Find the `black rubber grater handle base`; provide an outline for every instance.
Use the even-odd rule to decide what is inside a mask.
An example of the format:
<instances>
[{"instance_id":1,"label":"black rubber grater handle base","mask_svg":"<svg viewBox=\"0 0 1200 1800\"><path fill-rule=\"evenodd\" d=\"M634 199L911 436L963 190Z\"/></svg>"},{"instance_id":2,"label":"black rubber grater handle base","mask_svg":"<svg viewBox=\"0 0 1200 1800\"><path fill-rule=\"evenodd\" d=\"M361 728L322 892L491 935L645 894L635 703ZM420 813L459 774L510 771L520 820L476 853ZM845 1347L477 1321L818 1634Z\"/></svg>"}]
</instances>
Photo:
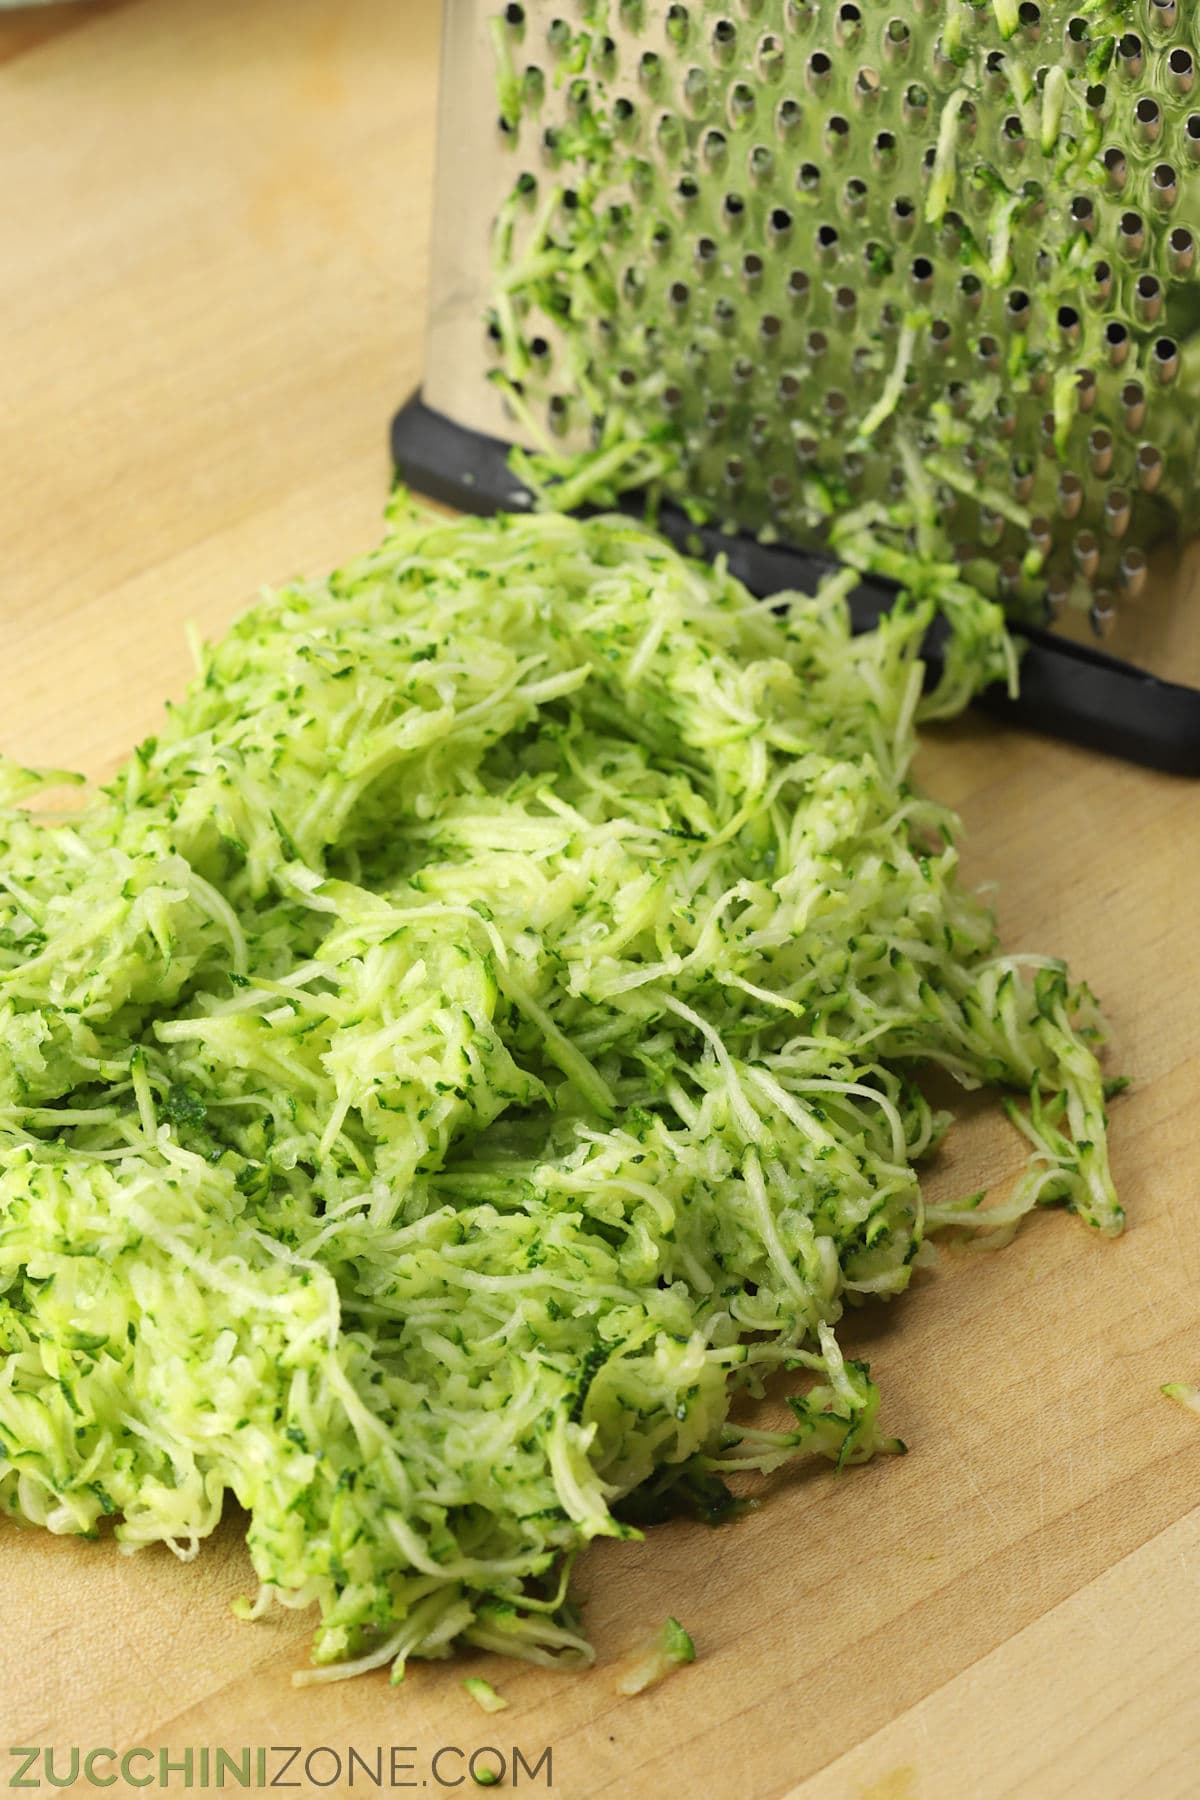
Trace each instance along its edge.
<instances>
[{"instance_id":1,"label":"black rubber grater handle base","mask_svg":"<svg viewBox=\"0 0 1200 1800\"><path fill-rule=\"evenodd\" d=\"M976 704L1016 725L1170 773L1200 777L1200 691L1158 679L1128 663L1044 630L1022 630L1020 695L1014 701L1000 686L985 691ZM418 392L394 415L390 445L398 478L429 497L460 510L482 514L530 510L534 498L509 468L510 443L459 425L426 405ZM656 522L671 542L711 559L723 553L733 574L758 596L791 589L810 593L836 564L831 558L693 524L680 510L664 505ZM891 603L895 589L870 579L850 597L855 629L868 630ZM933 631L925 647L926 662L935 675L939 661L939 632ZM622 510L638 512L635 497Z\"/></svg>"}]
</instances>

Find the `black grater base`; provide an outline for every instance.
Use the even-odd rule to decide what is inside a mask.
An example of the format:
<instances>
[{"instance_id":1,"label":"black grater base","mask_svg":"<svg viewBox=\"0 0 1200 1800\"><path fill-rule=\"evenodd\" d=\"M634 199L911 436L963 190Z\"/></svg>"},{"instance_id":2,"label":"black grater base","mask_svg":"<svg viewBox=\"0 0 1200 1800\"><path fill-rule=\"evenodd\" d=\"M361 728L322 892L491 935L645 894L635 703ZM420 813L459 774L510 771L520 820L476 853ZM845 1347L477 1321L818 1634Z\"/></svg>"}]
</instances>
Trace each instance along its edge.
<instances>
[{"instance_id":1,"label":"black grater base","mask_svg":"<svg viewBox=\"0 0 1200 1800\"><path fill-rule=\"evenodd\" d=\"M1200 690L1166 682L1104 652L1070 642L1036 628L1022 628L1021 692L1015 701L999 686L985 691L976 704L1019 726L1169 773L1200 776ZM474 514L530 510L534 497L509 468L510 443L463 426L426 405L418 392L393 416L390 448L399 479L434 500ZM657 517L658 528L674 545L709 560L723 554L732 573L759 597L786 590L812 592L836 563L818 554L696 525L679 509L664 504ZM850 598L854 629L869 630L889 605L895 591L882 581L865 580ZM940 660L937 630L926 644L926 662L934 674ZM621 509L637 515L641 508L635 495Z\"/></svg>"}]
</instances>

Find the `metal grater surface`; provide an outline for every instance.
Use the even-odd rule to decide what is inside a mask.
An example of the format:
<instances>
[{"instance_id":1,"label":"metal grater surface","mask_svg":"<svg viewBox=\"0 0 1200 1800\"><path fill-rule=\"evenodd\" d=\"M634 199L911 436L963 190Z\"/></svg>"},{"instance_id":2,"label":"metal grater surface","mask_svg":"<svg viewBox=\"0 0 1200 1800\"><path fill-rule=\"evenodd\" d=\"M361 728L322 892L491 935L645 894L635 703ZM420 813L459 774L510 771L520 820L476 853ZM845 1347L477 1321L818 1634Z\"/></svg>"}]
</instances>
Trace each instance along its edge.
<instances>
[{"instance_id":1,"label":"metal grater surface","mask_svg":"<svg viewBox=\"0 0 1200 1800\"><path fill-rule=\"evenodd\" d=\"M1200 464L1200 300L1195 249L1200 227L1200 19L1178 0L1085 6L1000 0L754 0L484 3L448 0L426 399L453 419L516 440L649 445L641 465L719 524L794 544L822 543L849 510L901 547L930 536L930 512L946 525L939 545L1022 618L1045 617L1149 665L1147 616L1154 613L1178 663L1179 609L1147 596L1147 555L1190 515Z\"/></svg>"}]
</instances>

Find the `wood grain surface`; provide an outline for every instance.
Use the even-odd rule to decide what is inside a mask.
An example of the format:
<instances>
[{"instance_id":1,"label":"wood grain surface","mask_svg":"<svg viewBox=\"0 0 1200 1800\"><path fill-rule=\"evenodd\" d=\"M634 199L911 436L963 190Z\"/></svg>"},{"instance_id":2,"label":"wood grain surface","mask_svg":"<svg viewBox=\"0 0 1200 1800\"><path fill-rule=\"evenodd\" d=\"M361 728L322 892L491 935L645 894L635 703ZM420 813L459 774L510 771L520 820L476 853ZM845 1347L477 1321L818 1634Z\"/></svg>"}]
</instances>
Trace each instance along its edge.
<instances>
[{"instance_id":1,"label":"wood grain surface","mask_svg":"<svg viewBox=\"0 0 1200 1800\"><path fill-rule=\"evenodd\" d=\"M1112 1108L1113 1156L1130 1223L1119 1243L1098 1242L1067 1216L1042 1214L1000 1254L946 1253L903 1300L848 1321L848 1347L868 1354L910 1455L835 1477L827 1467L773 1479L760 1509L723 1531L680 1523L638 1545L599 1545L583 1567L598 1669L562 1676L488 1660L415 1667L399 1691L380 1677L298 1692L288 1678L305 1656L308 1622L291 1615L240 1625L228 1603L251 1584L235 1518L191 1565L4 1527L0 1660L0 1789L16 1771L8 1746L100 1747L290 1746L400 1750L400 1778L439 1792L431 1761L439 1747L552 1748L553 1793L565 1796L953 1800L960 1796L1186 1796L1200 1791L1200 1423L1159 1396L1162 1381L1200 1378L1200 789L970 720L930 737L922 777L967 815L972 879L995 882L1006 944L1065 953L1104 997L1115 1061L1134 1085ZM388 480L385 421L419 375L436 61L436 7L422 0L97 0L0 19L0 743L20 759L108 771L187 680L186 622L215 633L262 583L329 566L374 537ZM971 1114L930 1177L935 1193L1006 1180L1020 1148L990 1113ZM647 1696L618 1700L612 1669L670 1611L691 1628L701 1659ZM299 1778L308 1793L374 1792L325 1757ZM512 1704L487 1720L460 1688L468 1671L491 1676Z\"/></svg>"}]
</instances>

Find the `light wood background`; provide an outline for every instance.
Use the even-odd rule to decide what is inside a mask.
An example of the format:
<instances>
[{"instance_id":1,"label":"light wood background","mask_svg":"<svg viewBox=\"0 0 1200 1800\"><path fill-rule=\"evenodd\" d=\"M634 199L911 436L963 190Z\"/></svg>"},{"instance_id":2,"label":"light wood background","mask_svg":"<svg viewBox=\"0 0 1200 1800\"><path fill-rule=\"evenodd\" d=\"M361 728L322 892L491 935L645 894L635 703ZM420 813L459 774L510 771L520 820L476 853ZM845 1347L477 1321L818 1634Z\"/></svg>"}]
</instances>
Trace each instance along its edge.
<instances>
[{"instance_id":1,"label":"light wood background","mask_svg":"<svg viewBox=\"0 0 1200 1800\"><path fill-rule=\"evenodd\" d=\"M1116 1063L1135 1085L1113 1108L1113 1157L1131 1223L1123 1241L1100 1244L1066 1216L1041 1215L1000 1255L949 1254L902 1302L854 1320L847 1339L869 1353L910 1456L835 1478L826 1468L775 1480L763 1509L723 1532L679 1524L636 1546L601 1546L585 1565L598 1670L561 1677L473 1658L513 1702L486 1720L458 1686L467 1666L419 1666L396 1692L382 1678L295 1692L288 1674L305 1657L306 1622L235 1623L227 1603L249 1584L234 1520L192 1565L3 1528L0 1745L417 1744L419 1780L439 1744L553 1747L554 1792L566 1796L954 1800L961 1796L1186 1796L1200 1791L1200 1423L1158 1396L1163 1380L1200 1377L1200 789L971 721L939 734L923 757L926 780L967 814L972 877L998 882L1006 943L1066 953L1108 1003ZM96 0L0 19L0 743L22 759L108 770L186 680L185 621L215 632L261 583L328 566L373 538L387 484L386 417L418 378L438 20L426 0ZM686 1621L701 1650L697 1664L640 1699L616 1699L611 1666L670 1611ZM978 1117L956 1136L933 1181L938 1191L1005 1179L1020 1155L1006 1128Z\"/></svg>"}]
</instances>

